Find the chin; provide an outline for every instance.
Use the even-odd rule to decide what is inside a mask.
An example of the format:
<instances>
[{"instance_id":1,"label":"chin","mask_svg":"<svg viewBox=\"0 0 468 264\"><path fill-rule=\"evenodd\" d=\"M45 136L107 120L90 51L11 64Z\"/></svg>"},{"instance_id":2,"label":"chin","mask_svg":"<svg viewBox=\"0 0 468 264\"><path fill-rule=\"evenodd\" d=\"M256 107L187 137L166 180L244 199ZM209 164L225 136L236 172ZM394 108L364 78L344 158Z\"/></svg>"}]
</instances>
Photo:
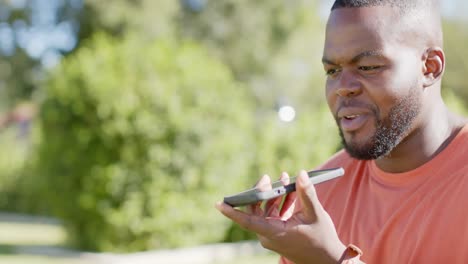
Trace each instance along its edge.
<instances>
[{"instance_id":1,"label":"chin","mask_svg":"<svg viewBox=\"0 0 468 264\"><path fill-rule=\"evenodd\" d=\"M346 141L345 145L347 149L353 150L358 152L367 150L371 148L372 148L373 143L368 140L366 141L358 141L355 140L351 141Z\"/></svg>"},{"instance_id":2,"label":"chin","mask_svg":"<svg viewBox=\"0 0 468 264\"><path fill-rule=\"evenodd\" d=\"M361 131L346 132L342 132L342 137L346 144L346 145L350 145L355 146L359 148L362 148L371 144L372 139L375 138L375 133L361 130Z\"/></svg>"},{"instance_id":3,"label":"chin","mask_svg":"<svg viewBox=\"0 0 468 264\"><path fill-rule=\"evenodd\" d=\"M351 134L345 133L347 134L342 134L342 143L345 149L351 157L361 160L371 160L376 159L380 157L382 153L378 153L377 148L378 150L378 145L375 141L375 134L367 134L361 135L355 134Z\"/></svg>"}]
</instances>

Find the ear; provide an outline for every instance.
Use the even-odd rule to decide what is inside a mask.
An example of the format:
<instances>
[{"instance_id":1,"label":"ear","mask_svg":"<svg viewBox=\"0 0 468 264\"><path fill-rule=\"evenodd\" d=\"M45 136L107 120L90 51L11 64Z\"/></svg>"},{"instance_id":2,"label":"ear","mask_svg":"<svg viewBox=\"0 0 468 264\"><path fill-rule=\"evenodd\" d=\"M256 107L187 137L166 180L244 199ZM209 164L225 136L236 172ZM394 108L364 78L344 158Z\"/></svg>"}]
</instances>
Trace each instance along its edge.
<instances>
[{"instance_id":1,"label":"ear","mask_svg":"<svg viewBox=\"0 0 468 264\"><path fill-rule=\"evenodd\" d=\"M445 69L445 55L442 49L438 47L433 48L429 48L425 53L423 59L423 72L424 76L423 85L424 87L428 87L441 80L443 74Z\"/></svg>"}]
</instances>

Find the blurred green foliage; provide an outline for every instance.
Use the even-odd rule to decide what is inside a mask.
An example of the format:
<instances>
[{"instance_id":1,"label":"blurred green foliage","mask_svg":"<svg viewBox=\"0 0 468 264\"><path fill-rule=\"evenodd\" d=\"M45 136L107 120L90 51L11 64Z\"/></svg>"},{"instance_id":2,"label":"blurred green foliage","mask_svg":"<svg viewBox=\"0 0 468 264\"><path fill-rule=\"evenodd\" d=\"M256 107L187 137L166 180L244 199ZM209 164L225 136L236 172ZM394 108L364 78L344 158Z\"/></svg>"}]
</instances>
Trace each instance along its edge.
<instances>
[{"instance_id":1,"label":"blurred green foliage","mask_svg":"<svg viewBox=\"0 0 468 264\"><path fill-rule=\"evenodd\" d=\"M444 31L445 45L444 50L446 54L446 68L443 83L444 88L448 90L452 90L458 99L466 109L468 106L468 83L466 80L466 75L468 72L468 51L465 46L465 43L468 43L468 35L467 24L451 21L445 21L444 26Z\"/></svg>"},{"instance_id":2,"label":"blurred green foliage","mask_svg":"<svg viewBox=\"0 0 468 264\"><path fill-rule=\"evenodd\" d=\"M0 193L3 193L0 197L0 208L8 208L10 204L15 202L12 198L17 192L16 185L24 175L24 171L28 158L28 149L24 142L18 142L18 129L14 128L10 128L2 131L0 134L0 140L1 144L0 153Z\"/></svg>"},{"instance_id":3,"label":"blurred green foliage","mask_svg":"<svg viewBox=\"0 0 468 264\"><path fill-rule=\"evenodd\" d=\"M85 0L86 9L97 15L89 16L93 23L114 35L139 34L145 39L172 37L179 39L189 39L200 44L230 68L236 80L242 81L249 87L248 91L254 94L258 109L275 107L279 97L289 97L294 104L306 96L310 98L316 97L318 91L321 96L323 79L321 61L324 26L316 11L319 3L315 0L273 1L225 0L161 0L157 1L149 0L117 0L111 5L99 0Z\"/></svg>"},{"instance_id":4,"label":"blurred green foliage","mask_svg":"<svg viewBox=\"0 0 468 264\"><path fill-rule=\"evenodd\" d=\"M0 110L6 111L9 108L22 101L31 99L32 95L38 84L39 78L38 74L39 70L39 62L29 57L25 51L19 50L13 55L8 57L0 55Z\"/></svg>"},{"instance_id":5,"label":"blurred green foliage","mask_svg":"<svg viewBox=\"0 0 468 264\"><path fill-rule=\"evenodd\" d=\"M0 128L0 165L0 209L16 212L24 212L44 215L50 213L47 205L42 196L42 191L39 187L42 183L40 178L37 174L35 165L37 156L34 150L36 149L37 143L40 137L36 126L31 122L24 120L23 121L11 126ZM24 103L17 107L14 115L18 116L35 111L33 105Z\"/></svg>"},{"instance_id":6,"label":"blurred green foliage","mask_svg":"<svg viewBox=\"0 0 468 264\"><path fill-rule=\"evenodd\" d=\"M317 11L319 2L312 0L276 1L220 0L116 0L111 3L99 0L85 0L81 11L72 10L67 0L60 10L59 21L75 20L79 23L78 48L66 54L61 64L42 82L45 72L38 61L30 58L21 49L0 63L0 89L0 96L11 104L26 98L31 98L42 105L38 119L40 128L30 141L18 141L16 128L10 128L0 133L0 208L37 213L53 213L63 220L74 244L83 249L105 251L132 251L254 238L220 215L213 207L214 202L250 186L264 173L276 180L283 170L293 175L300 169L314 169L340 147L337 129L324 100L324 74L321 64L324 24ZM468 84L463 80L468 67L464 45L468 39L467 27L447 20L445 27L447 66L443 92L447 103L459 113L466 114ZM277 118L277 109L286 104L294 106L297 116L293 122L286 124ZM17 9L7 22L13 24L15 17L27 20L32 10Z\"/></svg>"},{"instance_id":7,"label":"blurred green foliage","mask_svg":"<svg viewBox=\"0 0 468 264\"><path fill-rule=\"evenodd\" d=\"M258 131L256 140L259 147L256 156L255 165L258 169L257 175L268 174L274 179L278 179L281 172L285 171L289 173L293 176L301 169L313 169L328 158L339 148L338 130L334 121L326 106L316 107L299 108L299 114L293 123L284 123L273 117L265 119Z\"/></svg>"},{"instance_id":8,"label":"blurred green foliage","mask_svg":"<svg viewBox=\"0 0 468 264\"><path fill-rule=\"evenodd\" d=\"M47 186L50 204L71 233L73 241L80 248L111 251L137 250L188 245L220 241L228 224L213 208L214 202L224 194L244 187L254 153L252 147L252 103L246 95L245 88L235 82L226 67L210 57L196 44L160 40L148 44L129 37L122 41L99 35L73 56L66 59L47 84L47 95L42 106L41 121L43 136L39 152L39 162L44 181L54 183Z\"/></svg>"},{"instance_id":9,"label":"blurred green foliage","mask_svg":"<svg viewBox=\"0 0 468 264\"><path fill-rule=\"evenodd\" d=\"M151 0L116 0L111 6L104 2L96 0L84 1L88 9L100 14L100 16L92 17L96 24L115 34L124 34L130 32L137 32L149 38L158 37L174 36L191 39L201 43L230 67L238 79L246 79L266 70L269 66L268 62L287 42L291 34L310 17L317 17L317 13L309 11L317 8L317 1L313 0L280 1L216 0L161 0L156 2Z\"/></svg>"},{"instance_id":10,"label":"blurred green foliage","mask_svg":"<svg viewBox=\"0 0 468 264\"><path fill-rule=\"evenodd\" d=\"M177 16L178 28L178 34L197 40L207 46L231 68L238 79L248 80L258 74L267 72L273 57L285 47L293 34L312 17L316 18L317 14L309 10L316 10L317 4L315 0L284 1L268 1L230 0L225 1L207 0L203 12L189 11L182 12Z\"/></svg>"},{"instance_id":11,"label":"blurred green foliage","mask_svg":"<svg viewBox=\"0 0 468 264\"><path fill-rule=\"evenodd\" d=\"M0 33L1 37L0 48L0 111L8 109L25 100L35 100L35 94L40 88L40 83L46 73L43 63L44 56L53 54L57 56L68 54L73 50L74 45L68 45L80 38L85 38L92 33L88 30L93 27L88 25L86 16L82 15L84 10L80 8L80 1L48 1L46 5L36 0L20 1L0 0ZM67 39L57 39L57 32L69 28L71 36ZM42 35L46 34L45 38L56 39L55 43L47 42Z\"/></svg>"}]
</instances>

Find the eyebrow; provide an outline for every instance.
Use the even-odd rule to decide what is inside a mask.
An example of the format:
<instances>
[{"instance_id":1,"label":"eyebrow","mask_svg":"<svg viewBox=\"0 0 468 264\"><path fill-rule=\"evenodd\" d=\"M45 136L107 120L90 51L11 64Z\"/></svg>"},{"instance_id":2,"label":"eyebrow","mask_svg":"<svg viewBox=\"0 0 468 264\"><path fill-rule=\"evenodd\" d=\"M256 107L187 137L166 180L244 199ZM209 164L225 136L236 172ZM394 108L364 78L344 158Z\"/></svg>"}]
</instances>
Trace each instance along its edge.
<instances>
[{"instance_id":1,"label":"eyebrow","mask_svg":"<svg viewBox=\"0 0 468 264\"><path fill-rule=\"evenodd\" d=\"M353 64L356 63L365 57L383 57L383 53L379 50L371 50L369 51L365 51L360 53L352 58L350 62ZM325 57L322 58L322 63L327 64L334 65L338 65L338 64Z\"/></svg>"}]
</instances>

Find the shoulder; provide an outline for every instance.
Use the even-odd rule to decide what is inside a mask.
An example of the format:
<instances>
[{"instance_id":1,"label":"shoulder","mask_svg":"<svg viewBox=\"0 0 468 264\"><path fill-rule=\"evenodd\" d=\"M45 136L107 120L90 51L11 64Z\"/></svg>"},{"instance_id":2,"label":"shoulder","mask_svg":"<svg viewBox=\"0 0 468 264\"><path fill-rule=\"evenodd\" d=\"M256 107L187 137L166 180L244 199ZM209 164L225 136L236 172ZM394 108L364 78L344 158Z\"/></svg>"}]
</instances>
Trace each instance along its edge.
<instances>
[{"instance_id":1,"label":"shoulder","mask_svg":"<svg viewBox=\"0 0 468 264\"><path fill-rule=\"evenodd\" d=\"M468 154L468 124L465 123L464 125L459 128L454 138L453 139L446 148L450 150L447 152L450 152L459 156L463 156L467 154ZM465 160L464 156L462 160Z\"/></svg>"},{"instance_id":2,"label":"shoulder","mask_svg":"<svg viewBox=\"0 0 468 264\"><path fill-rule=\"evenodd\" d=\"M464 124L465 125L461 126L459 134L464 140L465 142L468 141L468 123L464 123Z\"/></svg>"}]
</instances>

